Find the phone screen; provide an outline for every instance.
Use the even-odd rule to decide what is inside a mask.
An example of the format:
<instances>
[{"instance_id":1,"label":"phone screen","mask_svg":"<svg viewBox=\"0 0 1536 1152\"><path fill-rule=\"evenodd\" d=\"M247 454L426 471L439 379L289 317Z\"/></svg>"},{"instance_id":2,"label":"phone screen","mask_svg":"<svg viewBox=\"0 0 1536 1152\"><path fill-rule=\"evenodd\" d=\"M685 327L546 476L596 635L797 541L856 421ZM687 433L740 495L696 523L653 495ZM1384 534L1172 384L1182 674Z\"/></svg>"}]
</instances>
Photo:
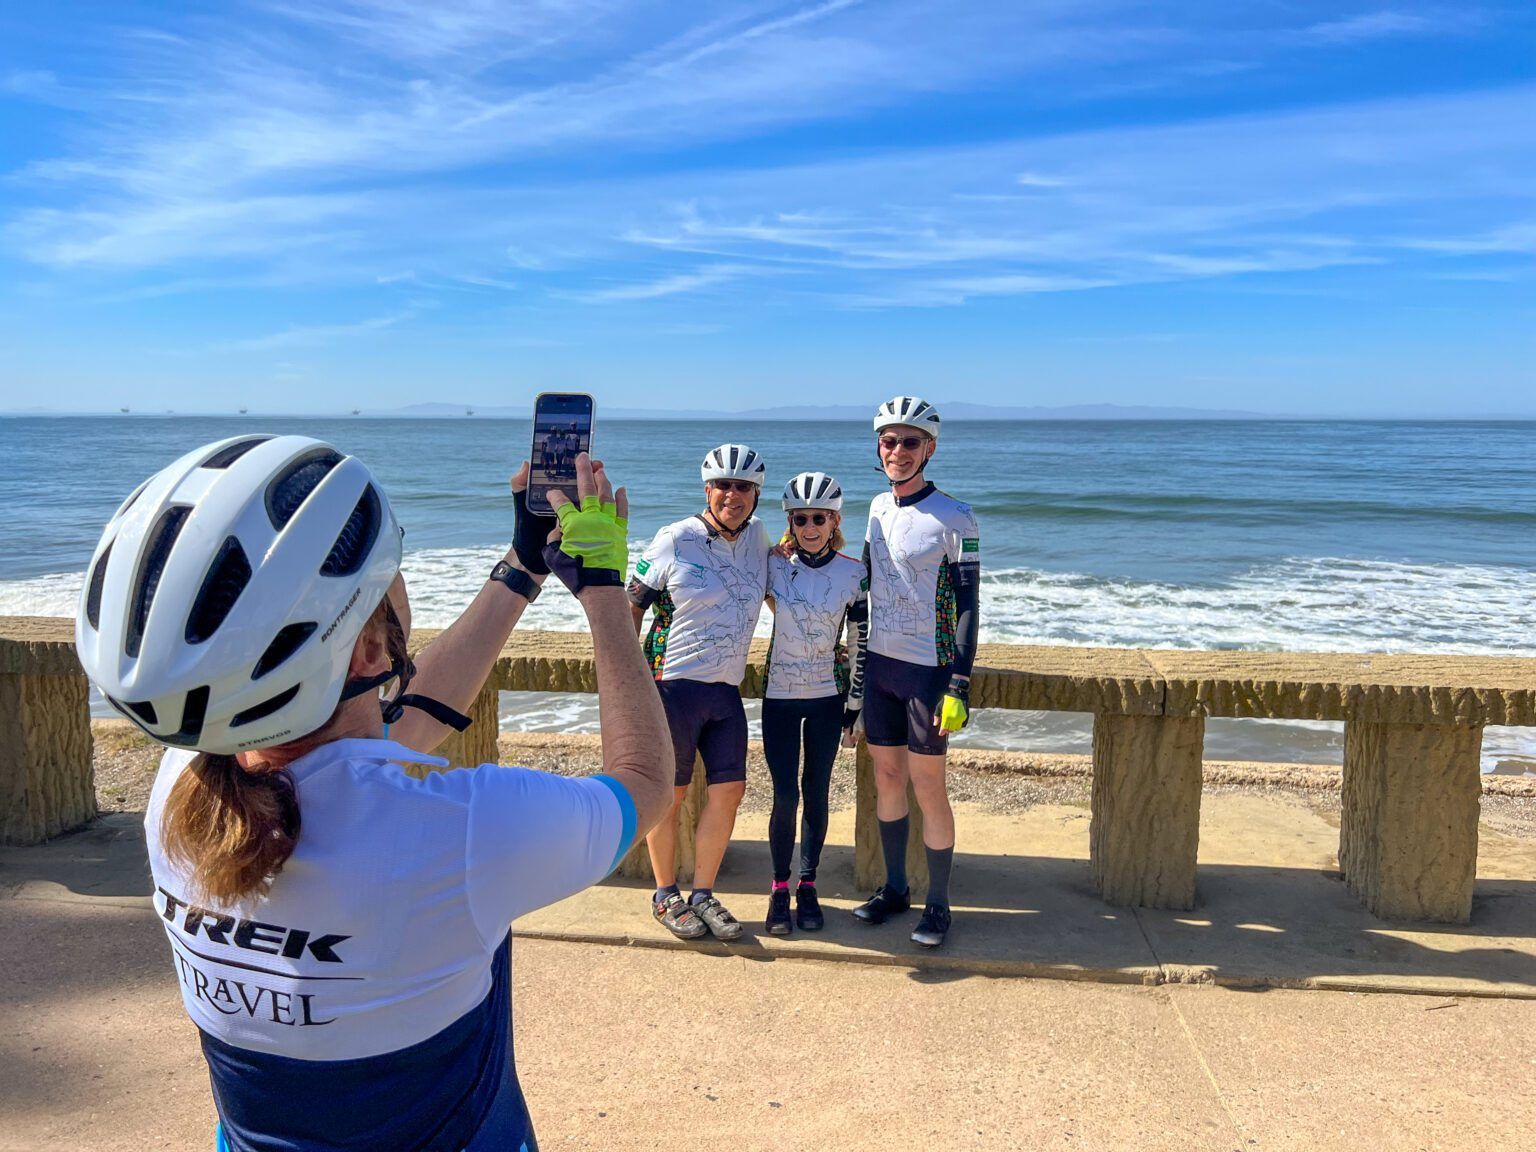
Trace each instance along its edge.
<instances>
[{"instance_id":1,"label":"phone screen","mask_svg":"<svg viewBox=\"0 0 1536 1152\"><path fill-rule=\"evenodd\" d=\"M535 400L530 464L531 470L528 500L530 510L543 515L552 512L546 496L547 489L558 488L573 502L577 501L575 458L580 452L590 452L594 409L593 397L582 393L542 393Z\"/></svg>"}]
</instances>

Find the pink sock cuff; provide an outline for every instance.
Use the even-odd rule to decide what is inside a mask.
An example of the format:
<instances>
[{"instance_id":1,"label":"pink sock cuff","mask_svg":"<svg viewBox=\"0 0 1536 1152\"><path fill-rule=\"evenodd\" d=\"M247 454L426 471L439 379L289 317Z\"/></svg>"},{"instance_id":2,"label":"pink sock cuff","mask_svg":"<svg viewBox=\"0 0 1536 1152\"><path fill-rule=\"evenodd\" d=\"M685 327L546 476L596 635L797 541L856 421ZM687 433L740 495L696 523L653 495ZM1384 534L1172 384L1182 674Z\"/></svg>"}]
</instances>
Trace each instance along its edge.
<instances>
[{"instance_id":1,"label":"pink sock cuff","mask_svg":"<svg viewBox=\"0 0 1536 1152\"><path fill-rule=\"evenodd\" d=\"M773 891L783 890L787 891L789 886L787 881L780 881L774 880L772 888Z\"/></svg>"}]
</instances>

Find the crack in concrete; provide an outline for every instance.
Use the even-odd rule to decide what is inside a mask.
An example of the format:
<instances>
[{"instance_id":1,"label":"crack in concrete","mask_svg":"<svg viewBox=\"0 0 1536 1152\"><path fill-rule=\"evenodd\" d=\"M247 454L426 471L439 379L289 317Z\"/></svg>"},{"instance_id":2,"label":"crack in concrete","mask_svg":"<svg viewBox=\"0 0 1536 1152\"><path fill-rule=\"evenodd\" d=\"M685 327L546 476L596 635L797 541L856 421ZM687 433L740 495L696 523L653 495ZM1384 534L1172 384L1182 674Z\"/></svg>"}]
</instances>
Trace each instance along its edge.
<instances>
[{"instance_id":1,"label":"crack in concrete","mask_svg":"<svg viewBox=\"0 0 1536 1152\"><path fill-rule=\"evenodd\" d=\"M1178 1020L1187 1042L1205 1077L1212 1089L1221 1108L1239 1139L1246 1139L1247 1129L1239 1120L1229 1104L1213 1071L1200 1048L1186 1019L1170 990L1162 987L1160 991Z\"/></svg>"},{"instance_id":2,"label":"crack in concrete","mask_svg":"<svg viewBox=\"0 0 1536 1152\"><path fill-rule=\"evenodd\" d=\"M1157 970L1157 985L1163 985L1169 983L1169 975L1158 954L1142 921L1137 908L1131 906L1129 910L1141 936L1151 955Z\"/></svg>"}]
</instances>

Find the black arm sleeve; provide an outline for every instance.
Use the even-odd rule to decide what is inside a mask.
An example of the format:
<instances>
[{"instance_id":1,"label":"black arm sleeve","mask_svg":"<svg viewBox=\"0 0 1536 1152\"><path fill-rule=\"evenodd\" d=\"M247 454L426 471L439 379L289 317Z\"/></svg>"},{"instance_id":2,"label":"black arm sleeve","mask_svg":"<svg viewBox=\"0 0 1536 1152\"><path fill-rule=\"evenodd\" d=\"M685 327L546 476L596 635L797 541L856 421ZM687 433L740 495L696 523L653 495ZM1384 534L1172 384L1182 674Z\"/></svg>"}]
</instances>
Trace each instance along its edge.
<instances>
[{"instance_id":1,"label":"black arm sleeve","mask_svg":"<svg viewBox=\"0 0 1536 1152\"><path fill-rule=\"evenodd\" d=\"M971 675L977 651L979 630L979 597L980 563L950 563L949 573L955 596L957 616L953 673L967 678Z\"/></svg>"},{"instance_id":2,"label":"black arm sleeve","mask_svg":"<svg viewBox=\"0 0 1536 1152\"><path fill-rule=\"evenodd\" d=\"M661 593L647 585L637 578L632 577L629 581L627 587L627 593L631 603L643 609L652 606L660 597Z\"/></svg>"}]
</instances>

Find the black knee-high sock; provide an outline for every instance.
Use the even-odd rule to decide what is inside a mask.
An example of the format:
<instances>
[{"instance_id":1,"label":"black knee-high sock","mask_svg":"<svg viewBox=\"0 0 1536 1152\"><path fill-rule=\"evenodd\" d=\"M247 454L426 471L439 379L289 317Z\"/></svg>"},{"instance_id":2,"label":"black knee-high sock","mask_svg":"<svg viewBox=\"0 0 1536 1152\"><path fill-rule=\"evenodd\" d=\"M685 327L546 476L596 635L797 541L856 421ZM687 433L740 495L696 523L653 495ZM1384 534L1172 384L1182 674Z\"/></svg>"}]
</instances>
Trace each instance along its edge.
<instances>
[{"instance_id":1,"label":"black knee-high sock","mask_svg":"<svg viewBox=\"0 0 1536 1152\"><path fill-rule=\"evenodd\" d=\"M953 846L941 849L924 846L929 870L929 884L926 904L948 907L949 903L948 893L954 850Z\"/></svg>"},{"instance_id":2,"label":"black knee-high sock","mask_svg":"<svg viewBox=\"0 0 1536 1152\"><path fill-rule=\"evenodd\" d=\"M908 889L905 860L909 830L909 817L904 816L896 820L878 820L886 872L885 888L893 895L899 895Z\"/></svg>"}]
</instances>

